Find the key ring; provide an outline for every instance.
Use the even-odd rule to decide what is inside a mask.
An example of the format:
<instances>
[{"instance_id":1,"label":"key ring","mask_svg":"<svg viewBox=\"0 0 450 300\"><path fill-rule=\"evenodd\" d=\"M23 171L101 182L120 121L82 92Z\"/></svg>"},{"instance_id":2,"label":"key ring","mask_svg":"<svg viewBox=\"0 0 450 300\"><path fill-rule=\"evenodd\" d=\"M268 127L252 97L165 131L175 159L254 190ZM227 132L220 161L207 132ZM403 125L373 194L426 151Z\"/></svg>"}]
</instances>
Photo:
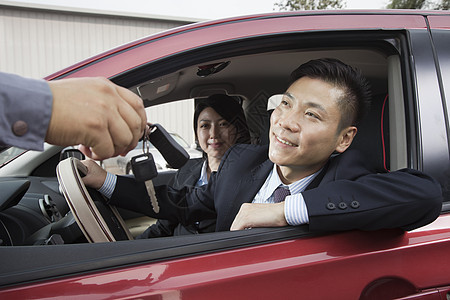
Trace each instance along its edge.
<instances>
[{"instance_id":1,"label":"key ring","mask_svg":"<svg viewBox=\"0 0 450 300\"><path fill-rule=\"evenodd\" d=\"M151 123L147 123L143 139L143 153L149 153L150 148L150 144L149 135L154 131L154 127Z\"/></svg>"}]
</instances>

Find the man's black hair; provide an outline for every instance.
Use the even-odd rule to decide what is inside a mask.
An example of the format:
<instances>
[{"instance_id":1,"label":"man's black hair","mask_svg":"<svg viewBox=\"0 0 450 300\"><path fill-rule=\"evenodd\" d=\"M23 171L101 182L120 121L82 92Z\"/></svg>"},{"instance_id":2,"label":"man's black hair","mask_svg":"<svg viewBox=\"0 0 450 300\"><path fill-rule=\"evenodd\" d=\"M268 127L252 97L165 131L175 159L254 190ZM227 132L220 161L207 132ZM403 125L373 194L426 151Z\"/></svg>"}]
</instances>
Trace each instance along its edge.
<instances>
[{"instance_id":1,"label":"man's black hair","mask_svg":"<svg viewBox=\"0 0 450 300\"><path fill-rule=\"evenodd\" d=\"M364 116L371 97L370 86L366 78L361 73L350 66L337 59L329 58L324 58L309 61L303 64L291 73L289 86L302 77L307 77L313 79L319 79L332 85L342 90L343 94L338 100L338 106L341 112L340 129L350 126L357 126Z\"/></svg>"}]
</instances>

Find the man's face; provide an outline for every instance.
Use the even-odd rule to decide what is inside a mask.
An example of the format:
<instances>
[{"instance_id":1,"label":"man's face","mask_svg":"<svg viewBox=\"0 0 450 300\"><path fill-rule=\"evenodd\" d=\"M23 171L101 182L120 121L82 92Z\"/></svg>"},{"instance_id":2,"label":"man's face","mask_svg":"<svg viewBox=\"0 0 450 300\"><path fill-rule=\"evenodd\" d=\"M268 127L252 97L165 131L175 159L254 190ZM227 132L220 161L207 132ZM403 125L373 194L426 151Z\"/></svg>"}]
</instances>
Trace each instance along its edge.
<instances>
[{"instance_id":1,"label":"man's face","mask_svg":"<svg viewBox=\"0 0 450 300\"><path fill-rule=\"evenodd\" d=\"M284 177L292 177L288 181L297 180L318 171L323 166L334 151L343 152L350 144L356 132L356 127L348 127L338 131L341 114L336 101L342 94L341 90L321 80L303 77L292 84L286 92L280 104L272 113L271 120L269 155L270 160L280 166Z\"/></svg>"}]
</instances>

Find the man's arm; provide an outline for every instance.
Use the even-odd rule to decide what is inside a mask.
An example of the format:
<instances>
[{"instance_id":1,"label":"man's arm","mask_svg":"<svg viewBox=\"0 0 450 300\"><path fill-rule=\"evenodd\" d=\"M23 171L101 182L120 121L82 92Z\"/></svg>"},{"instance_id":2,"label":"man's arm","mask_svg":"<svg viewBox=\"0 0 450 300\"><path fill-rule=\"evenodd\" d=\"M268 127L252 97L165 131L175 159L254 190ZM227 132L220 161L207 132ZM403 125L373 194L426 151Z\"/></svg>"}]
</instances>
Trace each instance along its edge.
<instances>
[{"instance_id":1,"label":"man's arm","mask_svg":"<svg viewBox=\"0 0 450 300\"><path fill-rule=\"evenodd\" d=\"M125 153L134 148L137 142L142 135L146 125L146 116L144 107L141 99L129 90L116 85L104 78L85 78L65 79L47 82L42 80L30 79L11 74L0 73L0 144L11 145L26 149L42 150L44 141L55 145L68 146L82 144L80 150L90 157L96 159L103 159Z\"/></svg>"},{"instance_id":2,"label":"man's arm","mask_svg":"<svg viewBox=\"0 0 450 300\"><path fill-rule=\"evenodd\" d=\"M38 150L42 151L47 129L51 118L53 97L47 82L43 80L37 80L25 78L12 74L0 73L0 144L7 145L16 146L23 149Z\"/></svg>"},{"instance_id":3,"label":"man's arm","mask_svg":"<svg viewBox=\"0 0 450 300\"><path fill-rule=\"evenodd\" d=\"M302 192L303 199L307 207L310 231L339 231L356 229L365 230L375 230L389 228L402 228L406 230L411 230L425 225L435 220L439 215L441 209L443 198L439 183L432 178L416 170L406 169L388 173L374 174L365 169L359 157L353 153L352 155L347 155L345 162L340 165L338 163L331 167L322 183L318 187ZM285 214L286 210L285 202L278 204L243 204L232 225L231 230L238 230L253 227L275 227L287 225ZM346 168L349 156L353 167Z\"/></svg>"},{"instance_id":4,"label":"man's arm","mask_svg":"<svg viewBox=\"0 0 450 300\"><path fill-rule=\"evenodd\" d=\"M280 227L290 225L300 225L309 223L307 208L303 198L302 194L294 194L296 195L287 196L284 202L274 204L272 203L263 204L257 203L246 203L242 205L236 217L231 226L230 230L239 230L256 227Z\"/></svg>"},{"instance_id":5,"label":"man's arm","mask_svg":"<svg viewBox=\"0 0 450 300\"><path fill-rule=\"evenodd\" d=\"M358 229L365 230L375 230L387 228L402 228L406 230L411 230L425 225L433 221L438 217L441 210L443 198L439 183L432 178L418 171L409 169L405 169L382 174L369 174L353 180L339 180L326 183L317 188L302 192L308 209L310 229L317 231L344 230Z\"/></svg>"},{"instance_id":6,"label":"man's arm","mask_svg":"<svg viewBox=\"0 0 450 300\"><path fill-rule=\"evenodd\" d=\"M186 187L178 190L165 185L155 186L155 190L160 209L159 213L155 213L143 182L136 181L133 177L117 176L117 183L109 203L113 205L133 211L142 213L153 218L169 220L184 225L188 225L200 220L209 219L214 219L216 215L214 210L213 189L212 181L207 185L192 190Z\"/></svg>"}]
</instances>

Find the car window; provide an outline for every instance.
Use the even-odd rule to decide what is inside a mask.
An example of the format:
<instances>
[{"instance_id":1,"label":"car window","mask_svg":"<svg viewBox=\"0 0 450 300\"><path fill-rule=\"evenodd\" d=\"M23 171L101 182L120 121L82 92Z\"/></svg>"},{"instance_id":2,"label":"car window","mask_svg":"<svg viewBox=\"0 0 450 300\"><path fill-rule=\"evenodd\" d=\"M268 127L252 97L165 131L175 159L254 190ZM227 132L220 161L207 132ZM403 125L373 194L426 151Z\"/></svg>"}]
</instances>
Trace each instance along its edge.
<instances>
[{"instance_id":1,"label":"car window","mask_svg":"<svg viewBox=\"0 0 450 300\"><path fill-rule=\"evenodd\" d=\"M134 149L137 150L143 150L143 141L139 141L137 145ZM147 143L147 147L148 145L149 149L153 149L155 148L153 144L151 143Z\"/></svg>"},{"instance_id":2,"label":"car window","mask_svg":"<svg viewBox=\"0 0 450 300\"><path fill-rule=\"evenodd\" d=\"M187 99L184 97L179 97L176 95L172 97L167 96L164 100L164 103L151 105L146 108L147 118L148 122L155 124L157 123L163 126L169 133L178 135L180 137L189 145L194 142L194 133L192 123L193 114L194 114L195 103L194 99ZM179 143L184 147L186 145Z\"/></svg>"},{"instance_id":3,"label":"car window","mask_svg":"<svg viewBox=\"0 0 450 300\"><path fill-rule=\"evenodd\" d=\"M179 144L183 147L187 148L189 145L182 137L175 133L170 133L171 137ZM143 141L139 141L135 148L135 149L140 150L138 149L143 149ZM154 149L155 147L152 143L148 143L148 146L150 149Z\"/></svg>"},{"instance_id":4,"label":"car window","mask_svg":"<svg viewBox=\"0 0 450 300\"><path fill-rule=\"evenodd\" d=\"M9 162L22 154L27 151L23 149L15 147L10 147L8 148L7 148L1 152L0 153L0 167L1 167Z\"/></svg>"},{"instance_id":5,"label":"car window","mask_svg":"<svg viewBox=\"0 0 450 300\"><path fill-rule=\"evenodd\" d=\"M173 133L171 133L171 135L177 143L181 145L182 147L187 148L189 147L189 144L181 137L177 134Z\"/></svg>"}]
</instances>

